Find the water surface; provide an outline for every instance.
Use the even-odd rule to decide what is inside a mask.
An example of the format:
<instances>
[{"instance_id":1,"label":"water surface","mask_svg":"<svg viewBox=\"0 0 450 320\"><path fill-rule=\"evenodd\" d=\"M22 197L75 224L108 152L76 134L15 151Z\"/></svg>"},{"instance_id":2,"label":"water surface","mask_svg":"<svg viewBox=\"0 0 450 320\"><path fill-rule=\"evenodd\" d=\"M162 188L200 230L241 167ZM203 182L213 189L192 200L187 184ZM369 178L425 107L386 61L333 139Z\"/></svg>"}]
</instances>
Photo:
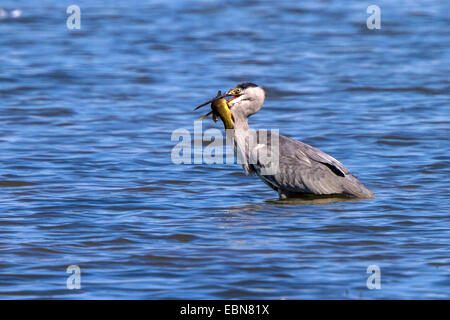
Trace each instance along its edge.
<instances>
[{"instance_id":1,"label":"water surface","mask_svg":"<svg viewBox=\"0 0 450 320\"><path fill-rule=\"evenodd\" d=\"M0 299L38 298L87 299L111 298L134 299L191 298L196 299L299 299L450 298L449 105L450 23L446 1L378 1L382 14L382 30L367 30L365 2L315 1L288 1L281 4L268 1L156 1L148 2L136 1L76 1L82 12L81 30L66 29L66 8L74 2L49 0L39 2L3 0L0 6L7 11L22 9L20 17L0 17ZM243 81L252 81L267 88L266 104L249 122L255 128L279 129L281 133L309 143L338 159L377 195L373 201L282 201L256 177L246 177L239 165L173 164L169 155L176 142L170 140L173 130L184 127L193 133L194 107L216 93ZM66 269L70 264L81 267L81 290L66 289ZM369 290L366 285L368 265L378 265L381 270L381 290ZM210 121L203 121L204 129L222 127Z\"/></svg>"}]
</instances>

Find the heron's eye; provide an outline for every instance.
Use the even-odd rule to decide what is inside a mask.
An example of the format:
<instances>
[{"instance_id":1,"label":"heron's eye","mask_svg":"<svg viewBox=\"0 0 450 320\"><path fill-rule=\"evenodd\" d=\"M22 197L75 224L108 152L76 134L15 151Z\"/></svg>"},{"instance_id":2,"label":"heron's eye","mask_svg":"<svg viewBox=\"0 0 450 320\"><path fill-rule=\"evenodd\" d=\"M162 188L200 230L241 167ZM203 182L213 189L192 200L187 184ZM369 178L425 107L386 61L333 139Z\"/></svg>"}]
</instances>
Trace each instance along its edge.
<instances>
[{"instance_id":1,"label":"heron's eye","mask_svg":"<svg viewBox=\"0 0 450 320\"><path fill-rule=\"evenodd\" d=\"M238 88L234 90L234 93L237 94L241 93L242 90Z\"/></svg>"}]
</instances>

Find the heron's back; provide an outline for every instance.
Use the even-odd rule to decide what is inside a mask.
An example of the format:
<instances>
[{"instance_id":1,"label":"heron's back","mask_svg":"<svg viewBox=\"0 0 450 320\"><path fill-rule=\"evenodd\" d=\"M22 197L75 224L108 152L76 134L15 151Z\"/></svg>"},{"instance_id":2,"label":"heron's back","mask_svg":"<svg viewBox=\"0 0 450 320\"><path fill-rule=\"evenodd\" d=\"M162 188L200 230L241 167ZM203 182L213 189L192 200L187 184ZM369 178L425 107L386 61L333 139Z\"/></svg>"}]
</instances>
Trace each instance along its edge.
<instances>
[{"instance_id":1,"label":"heron's back","mask_svg":"<svg viewBox=\"0 0 450 320\"><path fill-rule=\"evenodd\" d=\"M262 144L257 144L258 152L266 152L267 157L273 161L278 161L278 170L272 174L266 174L264 169L271 165L270 163L263 163L259 161L249 166L250 170L255 172L264 182L280 193L289 196L300 194L313 194L322 195L343 194L363 198L374 198L373 193L369 190L336 159L314 147L304 143L282 135L267 131L267 139L264 149ZM256 132L259 137L261 130Z\"/></svg>"}]
</instances>

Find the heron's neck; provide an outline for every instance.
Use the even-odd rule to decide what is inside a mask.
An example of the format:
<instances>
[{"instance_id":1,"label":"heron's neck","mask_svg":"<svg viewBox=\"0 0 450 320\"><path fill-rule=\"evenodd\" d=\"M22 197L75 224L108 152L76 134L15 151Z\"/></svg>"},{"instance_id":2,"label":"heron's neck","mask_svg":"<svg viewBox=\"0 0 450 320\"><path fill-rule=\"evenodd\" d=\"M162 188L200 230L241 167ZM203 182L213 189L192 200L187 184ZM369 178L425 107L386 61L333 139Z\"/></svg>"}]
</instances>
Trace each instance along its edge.
<instances>
[{"instance_id":1,"label":"heron's neck","mask_svg":"<svg viewBox=\"0 0 450 320\"><path fill-rule=\"evenodd\" d=\"M248 151L249 141L250 135L252 131L248 125L248 117L238 109L232 110L233 119L234 125L234 138L235 150L238 160L242 164L246 174L250 174L249 159Z\"/></svg>"},{"instance_id":2,"label":"heron's neck","mask_svg":"<svg viewBox=\"0 0 450 320\"><path fill-rule=\"evenodd\" d=\"M232 110L234 109L231 110L233 117L234 125L234 129L247 131L249 130L248 121L248 117L242 112L238 109Z\"/></svg>"}]
</instances>

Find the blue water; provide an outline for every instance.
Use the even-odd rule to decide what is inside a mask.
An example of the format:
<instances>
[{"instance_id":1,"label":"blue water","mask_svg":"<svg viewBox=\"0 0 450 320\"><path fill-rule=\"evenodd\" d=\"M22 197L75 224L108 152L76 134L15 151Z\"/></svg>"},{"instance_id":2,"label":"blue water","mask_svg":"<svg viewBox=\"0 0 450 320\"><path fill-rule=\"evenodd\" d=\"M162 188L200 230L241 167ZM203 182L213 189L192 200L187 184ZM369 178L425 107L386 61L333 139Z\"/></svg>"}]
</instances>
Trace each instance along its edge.
<instances>
[{"instance_id":1,"label":"blue water","mask_svg":"<svg viewBox=\"0 0 450 320\"><path fill-rule=\"evenodd\" d=\"M450 221L449 181L450 25L448 1L376 1L381 9L381 30L368 30L366 24L368 3L357 1L204 1L70 1L0 1L7 15L0 18L0 299L45 298L80 299L120 298L137 299L189 298L198 299L364 299L387 298L437 299L450 298ZM279 201L277 195L257 178L245 176L240 165L172 164L172 131L182 127L193 133L194 120L202 113L192 111L195 106L242 81L252 81L266 88L266 102L261 111L250 119L251 127L273 129L312 145L336 157L377 196L373 201ZM81 7L81 30L66 29L66 8L73 3ZM81 289L66 289L67 267L74 264L81 268ZM381 289L368 290L366 283L369 265L378 265L381 271ZM202 127L222 129L221 124L205 120ZM17 18L9 15L14 8L22 10Z\"/></svg>"}]
</instances>

